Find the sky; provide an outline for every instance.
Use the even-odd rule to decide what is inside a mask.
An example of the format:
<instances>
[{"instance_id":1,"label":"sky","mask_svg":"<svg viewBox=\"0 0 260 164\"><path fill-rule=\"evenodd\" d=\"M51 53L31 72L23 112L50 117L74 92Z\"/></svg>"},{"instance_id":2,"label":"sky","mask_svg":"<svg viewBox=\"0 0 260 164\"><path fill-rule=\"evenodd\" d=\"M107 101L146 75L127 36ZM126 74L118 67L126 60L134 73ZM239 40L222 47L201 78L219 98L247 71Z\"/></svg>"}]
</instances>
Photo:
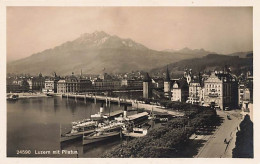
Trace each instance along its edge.
<instances>
[{"instance_id":1,"label":"sky","mask_svg":"<svg viewBox=\"0 0 260 164\"><path fill-rule=\"evenodd\" d=\"M193 49L203 49L219 53L225 54L242 51L253 51L253 15L252 7L7 7L7 61L11 61L27 57L33 54L59 45L65 42L74 40L84 33L92 33L96 31L103 31L111 35L116 35L122 38L129 38L150 48L156 50L172 49L177 50L186 47Z\"/></svg>"}]
</instances>

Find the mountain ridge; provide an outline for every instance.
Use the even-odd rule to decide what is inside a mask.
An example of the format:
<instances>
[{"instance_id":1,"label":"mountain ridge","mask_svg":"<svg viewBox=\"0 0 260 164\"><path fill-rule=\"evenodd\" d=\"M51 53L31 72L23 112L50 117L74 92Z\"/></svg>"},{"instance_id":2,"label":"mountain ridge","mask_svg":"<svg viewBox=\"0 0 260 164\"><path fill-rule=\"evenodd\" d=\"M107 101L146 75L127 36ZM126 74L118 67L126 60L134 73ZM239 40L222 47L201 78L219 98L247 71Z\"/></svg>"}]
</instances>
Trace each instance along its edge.
<instances>
[{"instance_id":1,"label":"mountain ridge","mask_svg":"<svg viewBox=\"0 0 260 164\"><path fill-rule=\"evenodd\" d=\"M171 63L166 66L155 68L150 70L151 75L160 75L165 74L167 66L169 68L170 72L171 75L175 78L182 76L185 69L192 69L194 74L198 74L200 72L205 72L212 71L216 70L221 71L226 65L230 67L232 72L237 75L241 75L239 74L246 71L250 71L253 72L253 55L252 51L248 51L247 53L243 51L243 55L245 53L247 57L240 57L241 52L236 53L239 54L235 56L236 52L228 55L218 54L209 54L203 57L199 58L195 58L182 60L177 62Z\"/></svg>"},{"instance_id":2,"label":"mountain ridge","mask_svg":"<svg viewBox=\"0 0 260 164\"><path fill-rule=\"evenodd\" d=\"M97 31L93 33L86 33L71 41L68 41L53 48L47 49L38 53L35 53L28 57L7 63L7 73L23 73L38 74L40 71L44 74L49 74L54 71L59 74L64 75L69 74L72 72L80 72L81 70L86 73L99 74L106 68L106 73L127 72L138 70L148 71L151 69L163 66L167 64L194 57L202 57L212 52L201 49L193 51L187 48L186 49L186 54L182 52L169 52L153 50L141 44L136 42L129 38L123 39L115 35L110 35L102 31Z\"/></svg>"}]
</instances>

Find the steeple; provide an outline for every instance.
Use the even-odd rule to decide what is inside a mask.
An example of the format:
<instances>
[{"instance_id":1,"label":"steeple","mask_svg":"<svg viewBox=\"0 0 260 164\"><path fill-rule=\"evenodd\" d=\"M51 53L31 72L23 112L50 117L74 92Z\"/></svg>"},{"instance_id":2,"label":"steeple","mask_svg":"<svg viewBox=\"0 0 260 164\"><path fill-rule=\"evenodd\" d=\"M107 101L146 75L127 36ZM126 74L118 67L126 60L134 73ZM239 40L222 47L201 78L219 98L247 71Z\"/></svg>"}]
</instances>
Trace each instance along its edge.
<instances>
[{"instance_id":1,"label":"steeple","mask_svg":"<svg viewBox=\"0 0 260 164\"><path fill-rule=\"evenodd\" d=\"M166 72L166 76L165 80L166 82L170 82L170 77L168 68L168 64L167 67Z\"/></svg>"},{"instance_id":2,"label":"steeple","mask_svg":"<svg viewBox=\"0 0 260 164\"><path fill-rule=\"evenodd\" d=\"M199 71L198 80L199 82L202 87L202 80L201 73Z\"/></svg>"},{"instance_id":3,"label":"steeple","mask_svg":"<svg viewBox=\"0 0 260 164\"><path fill-rule=\"evenodd\" d=\"M146 72L144 75L143 83L144 82L151 82L152 81L148 73Z\"/></svg>"},{"instance_id":4,"label":"steeple","mask_svg":"<svg viewBox=\"0 0 260 164\"><path fill-rule=\"evenodd\" d=\"M82 74L82 70L81 68L80 78L83 78Z\"/></svg>"}]
</instances>

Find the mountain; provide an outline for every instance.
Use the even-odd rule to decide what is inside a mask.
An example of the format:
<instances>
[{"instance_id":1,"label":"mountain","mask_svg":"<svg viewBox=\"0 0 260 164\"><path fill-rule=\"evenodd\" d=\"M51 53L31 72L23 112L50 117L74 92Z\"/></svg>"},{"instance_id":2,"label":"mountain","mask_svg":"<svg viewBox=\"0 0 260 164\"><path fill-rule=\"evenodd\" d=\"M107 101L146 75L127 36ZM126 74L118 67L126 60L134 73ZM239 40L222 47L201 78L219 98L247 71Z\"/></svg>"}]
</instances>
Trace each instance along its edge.
<instances>
[{"instance_id":1,"label":"mountain","mask_svg":"<svg viewBox=\"0 0 260 164\"><path fill-rule=\"evenodd\" d=\"M130 39L123 39L117 36L108 34L102 31L97 31L90 34L89 33L83 34L78 38L72 41L69 41L62 44L51 49L48 49L19 60L7 63L7 73L29 73L33 75L40 73L48 75L55 71L59 75L67 75L74 71L78 75L82 69L82 73L93 74L99 74L104 71L108 73L127 72L138 70L142 70L147 71L151 69L161 67L167 64L177 62L181 60L191 58L195 56L198 57L204 56L210 53L202 49L198 50L193 50L186 48L179 51L170 52L164 51L158 51L150 49Z\"/></svg>"},{"instance_id":2,"label":"mountain","mask_svg":"<svg viewBox=\"0 0 260 164\"><path fill-rule=\"evenodd\" d=\"M205 56L209 54L216 54L215 52L207 51L203 49L191 49L187 47L184 48L179 50L167 49L163 51L168 52L169 52L180 55L186 56L188 58L201 57Z\"/></svg>"},{"instance_id":3,"label":"mountain","mask_svg":"<svg viewBox=\"0 0 260 164\"><path fill-rule=\"evenodd\" d=\"M251 71L253 71L253 54L251 51L246 53L245 57L234 56L235 53L227 55L215 54L209 54L203 57L199 58L195 58L183 60L181 61L168 64L168 68L172 77L177 78L175 77L179 77L184 74L183 73L184 69L189 68L187 69L192 69L193 73L197 74L200 72L205 72L217 70L223 70L224 66L226 65L230 67L232 72L237 75L238 75L242 72L250 70ZM153 69L149 72L153 75L161 75L165 73L166 71L166 66L167 68L166 64L165 66Z\"/></svg>"},{"instance_id":4,"label":"mountain","mask_svg":"<svg viewBox=\"0 0 260 164\"><path fill-rule=\"evenodd\" d=\"M253 54L253 51L250 51L246 52L236 52L229 55L232 56L239 56L241 58L247 58L248 56L249 54L249 56Z\"/></svg>"}]
</instances>

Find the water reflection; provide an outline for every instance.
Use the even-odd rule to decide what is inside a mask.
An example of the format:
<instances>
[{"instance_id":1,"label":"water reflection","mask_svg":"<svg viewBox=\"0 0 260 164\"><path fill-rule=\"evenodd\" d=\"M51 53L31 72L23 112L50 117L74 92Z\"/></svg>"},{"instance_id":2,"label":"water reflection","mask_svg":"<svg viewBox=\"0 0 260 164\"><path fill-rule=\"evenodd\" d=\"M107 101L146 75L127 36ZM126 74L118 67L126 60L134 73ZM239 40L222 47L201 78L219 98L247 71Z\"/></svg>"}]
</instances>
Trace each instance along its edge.
<instances>
[{"instance_id":1,"label":"water reflection","mask_svg":"<svg viewBox=\"0 0 260 164\"><path fill-rule=\"evenodd\" d=\"M75 150L79 150L79 157L97 157L108 149L117 144L117 141L113 142L112 141L98 146L86 146L83 150L82 141L77 141L74 143L69 143L61 146L59 141L60 131L66 132L70 129L72 121L80 120L84 118L90 118L91 113L92 114L98 113L101 103L97 102L97 105L88 101L86 102L78 100L76 103L74 99L62 99L59 97L53 97L51 98L44 98L22 99L15 101L7 101L7 156L9 157L22 156L16 154L16 150L21 149L28 149L32 151L37 150ZM123 110L123 107L113 104L112 103L110 108L104 106L104 110L107 114L110 111ZM60 155L60 157L75 157L75 155ZM37 156L42 157L41 155L30 154L24 156ZM58 155L51 155L54 157Z\"/></svg>"},{"instance_id":2,"label":"water reflection","mask_svg":"<svg viewBox=\"0 0 260 164\"><path fill-rule=\"evenodd\" d=\"M54 106L53 104L55 115L56 113L56 112L59 108L58 107L59 103L58 105L58 100L59 99L55 98L54 97L53 102Z\"/></svg>"}]
</instances>

